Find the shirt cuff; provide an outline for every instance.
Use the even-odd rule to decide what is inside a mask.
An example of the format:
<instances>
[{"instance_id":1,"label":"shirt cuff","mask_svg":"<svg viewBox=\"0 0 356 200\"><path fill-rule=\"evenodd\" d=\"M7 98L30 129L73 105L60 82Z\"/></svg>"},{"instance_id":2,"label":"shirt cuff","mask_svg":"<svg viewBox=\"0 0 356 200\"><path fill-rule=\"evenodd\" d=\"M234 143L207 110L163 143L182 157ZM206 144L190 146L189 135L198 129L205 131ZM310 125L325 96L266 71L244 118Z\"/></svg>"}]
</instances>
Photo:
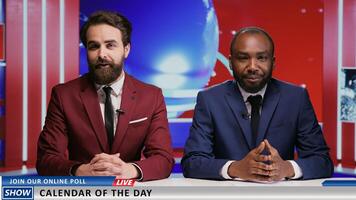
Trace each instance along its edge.
<instances>
[{"instance_id":1,"label":"shirt cuff","mask_svg":"<svg viewBox=\"0 0 356 200\"><path fill-rule=\"evenodd\" d=\"M139 171L139 177L135 179L137 179L137 181L139 181L143 180L143 174L142 169L139 167L140 166L135 163L129 163L136 167Z\"/></svg>"},{"instance_id":2,"label":"shirt cuff","mask_svg":"<svg viewBox=\"0 0 356 200\"><path fill-rule=\"evenodd\" d=\"M70 167L69 171L69 175L72 176L77 176L75 174L77 169L78 169L81 164L81 163L77 164L76 164L71 167Z\"/></svg>"},{"instance_id":3,"label":"shirt cuff","mask_svg":"<svg viewBox=\"0 0 356 200\"><path fill-rule=\"evenodd\" d=\"M291 164L293 168L294 172L294 176L289 178L290 179L298 179L302 177L303 175L302 171L298 164L293 160L288 160Z\"/></svg>"},{"instance_id":4,"label":"shirt cuff","mask_svg":"<svg viewBox=\"0 0 356 200\"><path fill-rule=\"evenodd\" d=\"M234 162L231 160L229 161L227 161L223 166L220 171L220 175L225 179L234 179L228 175L228 170L229 166Z\"/></svg>"},{"instance_id":5,"label":"shirt cuff","mask_svg":"<svg viewBox=\"0 0 356 200\"><path fill-rule=\"evenodd\" d=\"M224 178L230 180L235 180L242 181L243 179L237 177L235 178L230 177L228 174L228 169L230 166L230 165L235 161L231 160L227 162L226 162L220 171L220 175Z\"/></svg>"}]
</instances>

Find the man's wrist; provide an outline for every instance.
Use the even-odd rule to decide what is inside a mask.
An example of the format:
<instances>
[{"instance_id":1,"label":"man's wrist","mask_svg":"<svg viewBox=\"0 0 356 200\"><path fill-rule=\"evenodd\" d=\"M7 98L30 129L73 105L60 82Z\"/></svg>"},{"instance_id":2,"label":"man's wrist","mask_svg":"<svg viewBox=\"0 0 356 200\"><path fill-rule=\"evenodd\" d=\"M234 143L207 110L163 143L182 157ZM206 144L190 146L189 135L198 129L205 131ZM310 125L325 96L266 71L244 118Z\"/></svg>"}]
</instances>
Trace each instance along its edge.
<instances>
[{"instance_id":1,"label":"man's wrist","mask_svg":"<svg viewBox=\"0 0 356 200\"><path fill-rule=\"evenodd\" d=\"M79 168L81 164L77 164L73 165L70 169L70 176L76 176L76 172L78 168Z\"/></svg>"},{"instance_id":2,"label":"man's wrist","mask_svg":"<svg viewBox=\"0 0 356 200\"><path fill-rule=\"evenodd\" d=\"M285 166L286 172L285 178L289 179L295 176L293 165L288 161L283 161Z\"/></svg>"},{"instance_id":3,"label":"man's wrist","mask_svg":"<svg viewBox=\"0 0 356 200\"><path fill-rule=\"evenodd\" d=\"M239 161L233 161L229 166L227 172L228 176L232 177L233 178L239 177L238 175Z\"/></svg>"},{"instance_id":4,"label":"man's wrist","mask_svg":"<svg viewBox=\"0 0 356 200\"><path fill-rule=\"evenodd\" d=\"M233 161L234 160L230 160L226 162L223 166L220 171L220 175L225 179L231 179L233 178L229 176L228 173L228 169L231 164Z\"/></svg>"},{"instance_id":5,"label":"man's wrist","mask_svg":"<svg viewBox=\"0 0 356 200\"><path fill-rule=\"evenodd\" d=\"M136 171L133 178L138 180L142 180L143 178L143 174L141 168L135 163L128 163L133 166L133 167Z\"/></svg>"},{"instance_id":6,"label":"man's wrist","mask_svg":"<svg viewBox=\"0 0 356 200\"><path fill-rule=\"evenodd\" d=\"M303 173L301 168L299 166L296 161L292 160L286 160L292 165L293 169L294 175L293 177L290 177L290 179L301 179L299 178L303 177Z\"/></svg>"}]
</instances>

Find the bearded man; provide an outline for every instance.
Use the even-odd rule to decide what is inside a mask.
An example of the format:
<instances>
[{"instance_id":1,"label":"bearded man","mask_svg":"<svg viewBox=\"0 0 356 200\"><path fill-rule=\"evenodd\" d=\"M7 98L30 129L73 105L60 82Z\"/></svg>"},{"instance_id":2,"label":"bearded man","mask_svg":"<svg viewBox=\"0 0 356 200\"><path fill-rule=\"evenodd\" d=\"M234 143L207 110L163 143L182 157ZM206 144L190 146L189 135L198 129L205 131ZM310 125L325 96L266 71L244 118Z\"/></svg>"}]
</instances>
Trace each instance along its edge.
<instances>
[{"instance_id":1,"label":"bearded man","mask_svg":"<svg viewBox=\"0 0 356 200\"><path fill-rule=\"evenodd\" d=\"M272 78L272 72L275 67L274 44L269 34L259 27L246 27L236 33L231 42L229 61L235 80L228 81L200 92L198 96L189 137L185 145L184 156L182 160L183 172L185 177L225 180L229 179L262 182L269 182L293 179L309 179L329 177L333 174L333 164L329 155L329 149L325 141L316 117L306 89Z\"/></svg>"},{"instance_id":2,"label":"bearded man","mask_svg":"<svg viewBox=\"0 0 356 200\"><path fill-rule=\"evenodd\" d=\"M128 56L130 51L131 23L119 13L100 11L91 15L80 31L81 41L86 48L89 67L89 73L69 82L55 86L52 90L51 99L49 103L45 124L39 138L36 168L40 175L114 176L125 179L136 179L145 181L165 178L169 176L174 164L170 135L168 127L167 112L161 89L144 83L132 77L123 70L125 60Z\"/></svg>"}]
</instances>

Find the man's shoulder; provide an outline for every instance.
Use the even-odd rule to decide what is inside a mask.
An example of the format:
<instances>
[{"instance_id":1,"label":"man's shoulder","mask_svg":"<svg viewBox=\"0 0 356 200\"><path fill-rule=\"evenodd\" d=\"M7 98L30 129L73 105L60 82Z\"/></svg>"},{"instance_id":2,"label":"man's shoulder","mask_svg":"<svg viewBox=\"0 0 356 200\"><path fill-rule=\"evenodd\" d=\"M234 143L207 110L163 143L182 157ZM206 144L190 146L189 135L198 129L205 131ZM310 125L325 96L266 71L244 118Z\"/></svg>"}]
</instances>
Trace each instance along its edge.
<instances>
[{"instance_id":1,"label":"man's shoulder","mask_svg":"<svg viewBox=\"0 0 356 200\"><path fill-rule=\"evenodd\" d=\"M77 78L71 80L65 83L61 83L54 86L53 89L62 92L79 91L83 89L89 85L89 84L93 84L91 82L88 74L84 74L84 75Z\"/></svg>"},{"instance_id":2,"label":"man's shoulder","mask_svg":"<svg viewBox=\"0 0 356 200\"><path fill-rule=\"evenodd\" d=\"M301 85L297 85L289 82L283 81L273 78L272 77L270 84L277 88L282 92L301 92L305 90L305 86Z\"/></svg>"},{"instance_id":3,"label":"man's shoulder","mask_svg":"<svg viewBox=\"0 0 356 200\"><path fill-rule=\"evenodd\" d=\"M145 92L156 91L158 91L162 89L154 85L147 83L144 82L126 73L125 75L125 79L126 79L133 85L136 90L141 90Z\"/></svg>"}]
</instances>

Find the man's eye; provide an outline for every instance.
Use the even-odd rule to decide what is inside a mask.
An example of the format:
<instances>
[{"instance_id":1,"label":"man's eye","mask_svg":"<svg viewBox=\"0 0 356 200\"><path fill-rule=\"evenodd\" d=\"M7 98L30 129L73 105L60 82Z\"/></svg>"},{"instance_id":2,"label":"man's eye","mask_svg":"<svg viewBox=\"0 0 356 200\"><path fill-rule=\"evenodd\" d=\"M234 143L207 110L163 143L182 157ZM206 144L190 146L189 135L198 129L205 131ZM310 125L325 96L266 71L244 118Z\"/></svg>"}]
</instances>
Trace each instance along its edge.
<instances>
[{"instance_id":1,"label":"man's eye","mask_svg":"<svg viewBox=\"0 0 356 200\"><path fill-rule=\"evenodd\" d=\"M241 61L247 60L249 58L246 56L237 56L237 59Z\"/></svg>"},{"instance_id":2,"label":"man's eye","mask_svg":"<svg viewBox=\"0 0 356 200\"><path fill-rule=\"evenodd\" d=\"M108 43L107 46L107 48L111 48L116 47L116 45L112 43Z\"/></svg>"},{"instance_id":3,"label":"man's eye","mask_svg":"<svg viewBox=\"0 0 356 200\"><path fill-rule=\"evenodd\" d=\"M268 57L266 56L258 56L257 59L258 60L262 62L263 62L267 61Z\"/></svg>"},{"instance_id":4,"label":"man's eye","mask_svg":"<svg viewBox=\"0 0 356 200\"><path fill-rule=\"evenodd\" d=\"M264 62L268 60L268 56L258 56L257 59L262 62Z\"/></svg>"},{"instance_id":5,"label":"man's eye","mask_svg":"<svg viewBox=\"0 0 356 200\"><path fill-rule=\"evenodd\" d=\"M88 49L91 50L97 49L99 46L94 44L90 45L88 45Z\"/></svg>"}]
</instances>

